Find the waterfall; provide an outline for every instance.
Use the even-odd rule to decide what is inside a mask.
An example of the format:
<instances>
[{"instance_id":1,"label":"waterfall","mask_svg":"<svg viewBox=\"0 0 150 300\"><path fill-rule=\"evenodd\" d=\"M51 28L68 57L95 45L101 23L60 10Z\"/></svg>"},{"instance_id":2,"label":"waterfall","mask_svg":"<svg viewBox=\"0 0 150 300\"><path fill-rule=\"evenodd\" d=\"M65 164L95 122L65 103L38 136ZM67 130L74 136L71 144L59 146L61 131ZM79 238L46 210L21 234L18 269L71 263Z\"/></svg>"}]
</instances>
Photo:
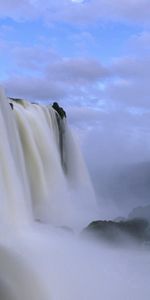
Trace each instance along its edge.
<instances>
[{"instance_id":1,"label":"waterfall","mask_svg":"<svg viewBox=\"0 0 150 300\"><path fill-rule=\"evenodd\" d=\"M24 223L35 221L61 226L67 226L73 228L78 228L82 227L90 221L94 216L94 211L96 206L93 189L81 154L78 146L67 123L66 119L62 120L56 111L50 106L44 106L36 104L32 104L24 100L16 100L9 99L5 96L3 91L0 92L0 126L1 130L0 153L0 185L1 199L0 218L4 223L17 224L20 226ZM12 107L8 104L12 102Z\"/></svg>"},{"instance_id":2,"label":"waterfall","mask_svg":"<svg viewBox=\"0 0 150 300\"><path fill-rule=\"evenodd\" d=\"M67 300L67 293L69 298L75 299L71 288L69 294L64 280L57 290L57 282L60 282L60 277L63 272L65 262L71 264L68 260L70 251L68 247L70 243L64 235L69 233L64 229L69 227L72 230L79 230L94 218L96 210L96 205L94 193L91 184L80 150L70 129L65 119L62 120L56 111L50 106L44 106L36 104L32 104L24 100L14 99L6 97L2 89L0 89L0 208L0 300L43 300L58 299ZM73 268L69 278L66 272L66 279L70 280L70 286L73 284ZM59 248L63 253L63 255L59 253Z\"/></svg>"},{"instance_id":3,"label":"waterfall","mask_svg":"<svg viewBox=\"0 0 150 300\"><path fill-rule=\"evenodd\" d=\"M0 90L0 300L77 300L124 299L149 300L149 279L150 275L149 264L150 259L149 252L134 251L128 252L108 248L100 243L98 244L93 241L84 240L78 233L84 226L97 217L97 208L94 194L85 164L77 141L66 120L62 120L54 109L50 106L44 106L30 103L24 100L15 100L7 98L2 90ZM68 226L72 230L66 230Z\"/></svg>"},{"instance_id":4,"label":"waterfall","mask_svg":"<svg viewBox=\"0 0 150 300\"><path fill-rule=\"evenodd\" d=\"M18 226L16 224L25 224L31 221L32 218L30 193L26 173L25 166L19 134L17 127L16 121L12 113L8 100L5 96L1 90L0 95L0 138L0 201L0 220L1 224Z\"/></svg>"}]
</instances>

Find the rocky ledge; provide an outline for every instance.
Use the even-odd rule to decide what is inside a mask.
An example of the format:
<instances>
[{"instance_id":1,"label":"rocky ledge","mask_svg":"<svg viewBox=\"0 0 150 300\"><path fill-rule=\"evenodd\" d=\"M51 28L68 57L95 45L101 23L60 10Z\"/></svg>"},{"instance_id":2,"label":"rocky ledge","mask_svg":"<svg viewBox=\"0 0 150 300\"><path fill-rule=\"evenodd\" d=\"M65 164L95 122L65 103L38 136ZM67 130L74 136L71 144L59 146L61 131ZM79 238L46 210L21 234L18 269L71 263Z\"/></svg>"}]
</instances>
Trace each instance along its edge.
<instances>
[{"instance_id":1,"label":"rocky ledge","mask_svg":"<svg viewBox=\"0 0 150 300\"><path fill-rule=\"evenodd\" d=\"M82 234L87 236L91 236L104 241L116 244L117 243L124 244L130 242L135 242L139 244L148 243L150 242L150 225L148 221L144 219L129 219L131 220L115 221L103 221L101 220L95 221L91 223L83 230Z\"/></svg>"}]
</instances>

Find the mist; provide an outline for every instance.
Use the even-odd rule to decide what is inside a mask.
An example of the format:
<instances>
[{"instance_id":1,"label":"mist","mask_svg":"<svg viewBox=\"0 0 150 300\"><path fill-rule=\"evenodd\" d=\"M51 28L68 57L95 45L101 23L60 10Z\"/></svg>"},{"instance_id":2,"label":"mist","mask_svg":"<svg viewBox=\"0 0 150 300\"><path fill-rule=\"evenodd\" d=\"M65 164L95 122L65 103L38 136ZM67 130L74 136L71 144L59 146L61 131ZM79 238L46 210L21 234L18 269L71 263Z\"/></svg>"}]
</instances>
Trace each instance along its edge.
<instances>
[{"instance_id":1,"label":"mist","mask_svg":"<svg viewBox=\"0 0 150 300\"><path fill-rule=\"evenodd\" d=\"M149 269L150 255L148 249L132 247L123 249L106 245L102 241L96 242L96 240L87 239L75 236L67 233L61 229L56 229L43 225L37 225L31 229L24 229L13 235L9 234L1 241L0 254L1 274L0 283L3 287L1 290L1 300L12 300L26 299L32 296L30 299L43 300L51 299L56 300L73 300L77 299L81 300L118 299L124 299L148 300L150 295L149 285L150 267ZM7 290L3 284L3 282L7 283ZM10 292L11 298L8 297Z\"/></svg>"},{"instance_id":2,"label":"mist","mask_svg":"<svg viewBox=\"0 0 150 300\"><path fill-rule=\"evenodd\" d=\"M127 217L133 208L140 206L146 206L150 204L150 132L150 120L148 111L128 111L118 110L112 111L94 110L94 108L74 108L69 111L70 115L70 121L75 130L80 138L80 142L89 171L100 208L100 218L105 219L111 219L120 216Z\"/></svg>"},{"instance_id":3,"label":"mist","mask_svg":"<svg viewBox=\"0 0 150 300\"><path fill-rule=\"evenodd\" d=\"M15 1L0 1L0 24L1 84L5 88L7 96L0 90L0 230L0 300L150 300L150 140L150 86L149 82L150 72L150 1L146 0L69 0L41 1L37 0ZM51 107L54 100L59 104L56 110Z\"/></svg>"},{"instance_id":4,"label":"mist","mask_svg":"<svg viewBox=\"0 0 150 300\"><path fill-rule=\"evenodd\" d=\"M108 197L99 197L99 211L97 208L95 216L95 200L92 186L77 143L66 124L62 123L65 129L64 144L64 150L67 173L65 173L64 165L61 161L60 150L58 141L59 133L57 126L55 112L50 108L43 107L23 101L24 105L13 102L13 111L2 92L1 99L2 110L1 115L1 123L6 141L0 144L4 159L4 170L11 170L10 174L4 172L1 184L6 189L1 189L2 199L8 202L8 205L1 208L1 214L3 218L0 229L0 263L1 267L0 278L0 300L23 300L27 299L38 300L75 300L124 299L148 300L150 295L149 282L150 271L149 236L146 232L149 228L149 224L144 225L141 237L137 240L129 226L128 234L117 228L111 227L106 237L107 242L99 236L85 234L86 229L90 223L96 219L106 218L105 212L112 214L120 215L115 210L116 198L108 185L108 176L110 172L113 179L122 163L126 166L137 163L144 163L140 159L140 151L146 156L145 148L140 147L141 143L134 139L125 138L125 130L115 130L111 125L94 127L89 122L88 130L78 128L78 132L82 138L82 149L88 162L89 170L93 168L95 176L96 167L100 170L105 170L106 176L105 186L108 190ZM11 144L12 152L9 146L10 137L14 136L12 132L16 133L16 144ZM19 184L20 177L30 179L23 187ZM137 154L135 157L132 147L132 143L137 145ZM93 183L98 186L100 176L98 172L95 182L93 177ZM67 198L66 190L73 191L73 197ZM15 148L20 154L20 158L25 157L19 162L19 155L15 156ZM111 236L117 236L119 241L113 242ZM32 197L28 199L29 187L32 192ZM16 121L16 123L6 123L7 119ZM139 224L135 224L134 229L139 228ZM37 156L36 163L32 160ZM13 162L10 169L10 160ZM109 207L109 198L112 202ZM100 189L102 195L105 191ZM118 156L117 152L123 154ZM21 120L25 122L17 122Z\"/></svg>"}]
</instances>

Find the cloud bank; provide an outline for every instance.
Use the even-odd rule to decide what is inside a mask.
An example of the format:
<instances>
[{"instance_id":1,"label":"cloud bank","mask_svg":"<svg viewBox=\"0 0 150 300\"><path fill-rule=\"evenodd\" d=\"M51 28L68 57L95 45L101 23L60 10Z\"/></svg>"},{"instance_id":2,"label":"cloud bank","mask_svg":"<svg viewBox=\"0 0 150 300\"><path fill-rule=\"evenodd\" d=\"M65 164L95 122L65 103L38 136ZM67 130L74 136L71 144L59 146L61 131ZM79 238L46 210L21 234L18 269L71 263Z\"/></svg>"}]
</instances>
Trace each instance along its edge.
<instances>
[{"instance_id":1,"label":"cloud bank","mask_svg":"<svg viewBox=\"0 0 150 300\"><path fill-rule=\"evenodd\" d=\"M105 20L135 22L140 22L149 23L150 4L148 0L135 0L137 1L121 0L122 1L114 0L111 1L107 0L92 0L86 1L56 0L55 2L51 2L47 0L40 1L22 0L16 0L11 1L7 0L0 3L0 17L9 17L19 21L26 20L41 18L48 23L52 23L58 21L64 21L70 23L84 24L90 22L95 22L101 20Z\"/></svg>"}]
</instances>

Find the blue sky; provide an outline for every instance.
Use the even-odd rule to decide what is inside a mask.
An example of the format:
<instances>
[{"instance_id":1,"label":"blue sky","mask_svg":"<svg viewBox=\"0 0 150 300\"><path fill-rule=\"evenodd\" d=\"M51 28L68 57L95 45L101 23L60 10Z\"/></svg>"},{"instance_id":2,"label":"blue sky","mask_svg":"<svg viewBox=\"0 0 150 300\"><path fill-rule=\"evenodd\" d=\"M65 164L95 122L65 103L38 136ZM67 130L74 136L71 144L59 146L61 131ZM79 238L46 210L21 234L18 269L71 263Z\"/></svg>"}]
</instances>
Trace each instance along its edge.
<instances>
[{"instance_id":1,"label":"blue sky","mask_svg":"<svg viewBox=\"0 0 150 300\"><path fill-rule=\"evenodd\" d=\"M57 0L53 1L47 0L42 1L36 0L6 0L0 2L0 49L1 65L0 72L1 84L5 89L8 96L25 98L34 101L39 101L44 103L48 101L58 101L68 109L81 107L81 119L87 123L88 109L92 109L95 117L91 117L92 122L97 124L97 110L101 112L112 113L116 112L117 116L123 113L131 114L138 113L141 117L144 113L148 114L150 109L150 86L149 82L150 72L150 4L149 0L93 0L85 1Z\"/></svg>"},{"instance_id":2,"label":"blue sky","mask_svg":"<svg viewBox=\"0 0 150 300\"><path fill-rule=\"evenodd\" d=\"M31 101L46 102L58 101L67 110L69 122L77 128L82 144L84 153L91 173L96 174L95 185L99 186L100 178L104 164L109 174L113 165L125 163L130 164L149 160L150 152L150 85L149 81L150 75L150 0L92 0L82 1L60 0L0 0L0 48L1 66L0 71L1 85L5 88L7 96L24 98Z\"/></svg>"},{"instance_id":3,"label":"blue sky","mask_svg":"<svg viewBox=\"0 0 150 300\"><path fill-rule=\"evenodd\" d=\"M28 98L32 100L43 101L50 99L58 100L67 106L70 105L92 106L94 101L97 106L115 107L117 106L138 107L150 105L145 94L141 100L141 90L146 88L146 93L150 92L149 87L145 82L140 88L139 84L140 76L139 70L142 69L141 77L149 75L149 70L150 58L149 54L150 42L149 20L150 6L149 1L145 0L137 0L131 1L119 0L98 0L80 1L62 0L52 1L44 0L42 3L38 0L7 0L0 3L0 29L1 79L1 83L5 88L8 95L12 96ZM137 102L133 104L132 96L137 96Z\"/></svg>"}]
</instances>

